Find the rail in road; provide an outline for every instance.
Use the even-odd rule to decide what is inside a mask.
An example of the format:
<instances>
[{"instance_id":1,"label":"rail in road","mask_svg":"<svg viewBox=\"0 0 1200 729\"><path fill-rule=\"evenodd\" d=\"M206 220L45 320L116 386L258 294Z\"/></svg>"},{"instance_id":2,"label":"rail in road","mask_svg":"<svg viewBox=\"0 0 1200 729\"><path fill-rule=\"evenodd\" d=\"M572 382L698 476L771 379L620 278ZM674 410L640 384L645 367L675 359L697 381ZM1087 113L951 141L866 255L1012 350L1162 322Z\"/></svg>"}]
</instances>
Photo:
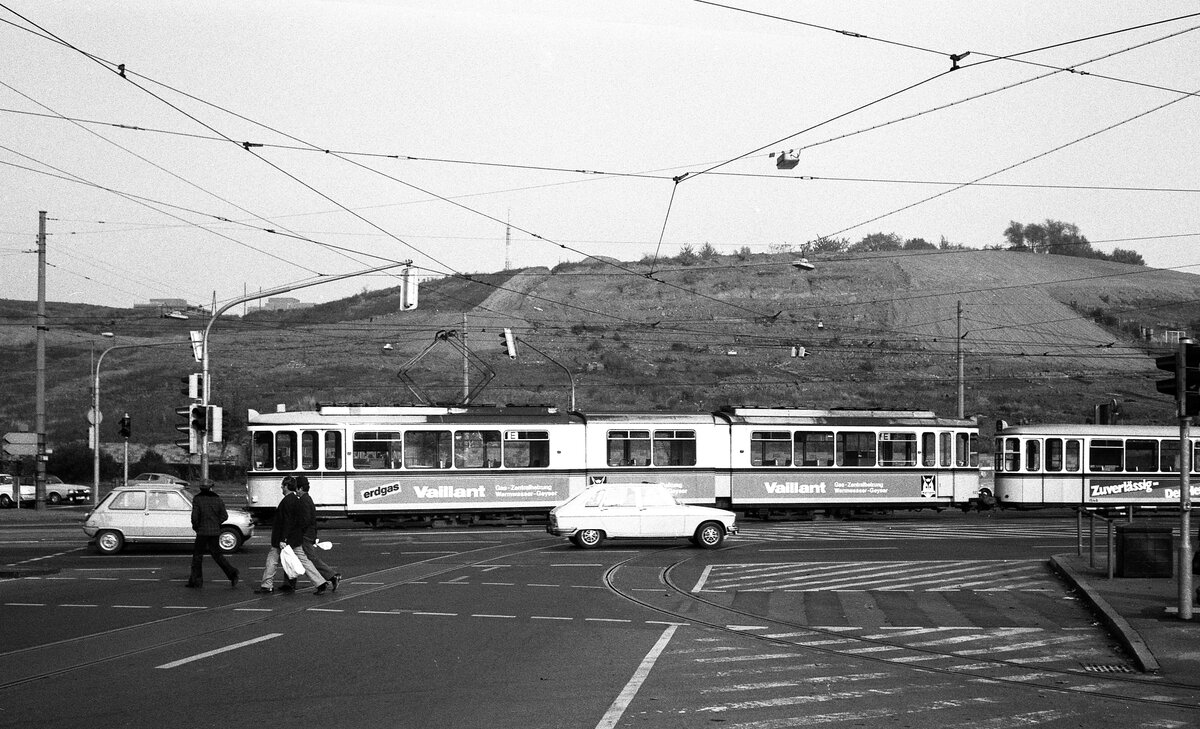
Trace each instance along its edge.
<instances>
[{"instance_id":1,"label":"rail in road","mask_svg":"<svg viewBox=\"0 0 1200 729\"><path fill-rule=\"evenodd\" d=\"M802 689L824 681L835 716L870 719L869 715L857 716L862 699L886 695L899 685L914 693L929 692L931 712L938 706L950 713L968 710L978 726L1033 724L1067 717L1062 705L1055 705L1055 696L1108 704L1112 710L1136 715L1148 707L1194 720L1200 707L1200 688L1127 673L1121 664L1094 664L1090 647L1105 641L1084 613L1076 630L1063 630L1048 640L1039 630L1013 625L990 628L918 625L885 627L813 622L812 617L754 601L755 610L737 606L734 591L722 597L693 589L702 570L692 563L702 558L677 550L642 553L614 565L605 575L606 585L616 594L672 620L710 629L709 642L687 648L677 655L678 669L691 673L699 693L679 701L679 711L704 716L811 702L811 693ZM761 698L762 689L775 687L769 700ZM747 699L738 698L738 685L744 686ZM1020 698L1020 706L1013 705L1014 690ZM1091 638L1075 640L1089 630Z\"/></svg>"}]
</instances>

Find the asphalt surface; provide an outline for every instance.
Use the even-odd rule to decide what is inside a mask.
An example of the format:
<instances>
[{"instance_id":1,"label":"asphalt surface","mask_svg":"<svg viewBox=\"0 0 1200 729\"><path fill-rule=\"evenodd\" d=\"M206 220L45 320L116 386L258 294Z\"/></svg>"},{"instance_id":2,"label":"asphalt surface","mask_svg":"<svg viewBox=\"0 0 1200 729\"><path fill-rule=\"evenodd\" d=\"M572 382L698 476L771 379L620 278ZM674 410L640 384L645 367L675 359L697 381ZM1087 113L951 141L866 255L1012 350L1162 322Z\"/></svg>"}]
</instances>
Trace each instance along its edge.
<instances>
[{"instance_id":1,"label":"asphalt surface","mask_svg":"<svg viewBox=\"0 0 1200 729\"><path fill-rule=\"evenodd\" d=\"M1142 671L1181 684L1200 686L1200 599L1193 595L1193 617L1185 620L1180 617L1180 583L1177 570L1169 577L1110 577L1104 548L1098 547L1094 555L1069 553L1052 556L1051 565L1067 584L1077 589ZM91 506L68 506L0 511L0 521L8 525L51 526L78 526ZM36 566L8 567L0 564L0 580L26 576L39 570ZM1200 575L1195 575L1193 589L1200 584Z\"/></svg>"}]
</instances>

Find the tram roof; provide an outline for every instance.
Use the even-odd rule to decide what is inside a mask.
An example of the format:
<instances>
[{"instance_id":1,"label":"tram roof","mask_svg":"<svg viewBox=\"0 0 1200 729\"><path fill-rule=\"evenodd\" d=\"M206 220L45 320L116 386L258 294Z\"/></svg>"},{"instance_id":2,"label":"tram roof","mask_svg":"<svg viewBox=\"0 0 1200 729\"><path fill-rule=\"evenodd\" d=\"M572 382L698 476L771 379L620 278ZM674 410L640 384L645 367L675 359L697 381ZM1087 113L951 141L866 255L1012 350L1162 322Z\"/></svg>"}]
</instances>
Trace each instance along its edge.
<instances>
[{"instance_id":1,"label":"tram roof","mask_svg":"<svg viewBox=\"0 0 1200 729\"><path fill-rule=\"evenodd\" d=\"M358 424L393 423L508 423L560 423L581 422L582 418L577 414L552 407L532 406L394 406L333 405L320 407L316 410L261 412L251 409L248 413L248 422L253 425L296 425L340 422Z\"/></svg>"},{"instance_id":2,"label":"tram roof","mask_svg":"<svg viewBox=\"0 0 1200 729\"><path fill-rule=\"evenodd\" d=\"M972 428L978 427L974 420L942 417L931 411L921 410L841 409L758 408L750 407L729 407L721 411L733 424L770 425L847 425L881 427L886 426L910 426Z\"/></svg>"},{"instance_id":3,"label":"tram roof","mask_svg":"<svg viewBox=\"0 0 1200 729\"><path fill-rule=\"evenodd\" d=\"M1179 437L1179 426L1084 424L1052 424L1004 425L996 429L996 436L1015 436L1019 435L1044 437L1049 436L1092 436L1106 438L1129 437Z\"/></svg>"},{"instance_id":4,"label":"tram roof","mask_svg":"<svg viewBox=\"0 0 1200 729\"><path fill-rule=\"evenodd\" d=\"M723 419L712 413L646 412L595 412L581 413L584 420L590 423L618 423L633 424L642 423L665 424L711 424Z\"/></svg>"}]
</instances>

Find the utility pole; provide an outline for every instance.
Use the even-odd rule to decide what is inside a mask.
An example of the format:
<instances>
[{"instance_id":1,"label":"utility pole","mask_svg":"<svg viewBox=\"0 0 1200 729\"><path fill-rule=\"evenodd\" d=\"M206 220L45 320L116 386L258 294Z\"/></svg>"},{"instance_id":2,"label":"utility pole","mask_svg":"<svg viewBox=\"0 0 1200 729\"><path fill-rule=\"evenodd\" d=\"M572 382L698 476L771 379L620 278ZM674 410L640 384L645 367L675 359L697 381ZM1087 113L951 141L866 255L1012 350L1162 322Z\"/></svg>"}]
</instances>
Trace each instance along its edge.
<instances>
[{"instance_id":1,"label":"utility pole","mask_svg":"<svg viewBox=\"0 0 1200 729\"><path fill-rule=\"evenodd\" d=\"M462 357L463 397L464 403L467 403L470 396L469 381L469 366L467 344L467 334L466 330L467 320L467 315L463 311L462 318L462 326L460 330L460 340L463 346Z\"/></svg>"},{"instance_id":2,"label":"utility pole","mask_svg":"<svg viewBox=\"0 0 1200 729\"><path fill-rule=\"evenodd\" d=\"M505 251L505 270L511 270L512 267L510 255L511 229L508 219L511 215L511 209L506 217Z\"/></svg>"},{"instance_id":3,"label":"utility pole","mask_svg":"<svg viewBox=\"0 0 1200 729\"><path fill-rule=\"evenodd\" d=\"M956 334L957 385L957 418L962 419L965 413L964 404L964 364L962 350L962 339L964 335L962 331L962 304L960 299L957 303Z\"/></svg>"},{"instance_id":4,"label":"utility pole","mask_svg":"<svg viewBox=\"0 0 1200 729\"><path fill-rule=\"evenodd\" d=\"M36 381L35 388L36 410L35 423L37 438L35 473L35 509L45 509L46 435L45 370L46 303L46 211L39 211L38 254L38 292L36 334ZM20 499L18 492L17 497L18 504Z\"/></svg>"}]
</instances>

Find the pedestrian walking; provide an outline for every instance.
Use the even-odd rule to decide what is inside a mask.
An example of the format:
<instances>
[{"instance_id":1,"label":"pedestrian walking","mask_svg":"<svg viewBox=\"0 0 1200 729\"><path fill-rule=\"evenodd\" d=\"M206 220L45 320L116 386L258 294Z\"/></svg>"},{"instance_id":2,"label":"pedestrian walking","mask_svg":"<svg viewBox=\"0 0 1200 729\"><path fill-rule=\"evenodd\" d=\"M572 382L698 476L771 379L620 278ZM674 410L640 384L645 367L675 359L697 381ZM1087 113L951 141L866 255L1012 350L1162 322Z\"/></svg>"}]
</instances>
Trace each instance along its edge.
<instances>
[{"instance_id":1,"label":"pedestrian walking","mask_svg":"<svg viewBox=\"0 0 1200 729\"><path fill-rule=\"evenodd\" d=\"M303 550L305 554L335 593L341 580L341 574L327 564L324 560L320 550L316 545L318 535L315 504L309 492L310 486L309 479L303 475L295 476L299 497L306 510L306 519L307 527L303 535ZM316 589L316 594L322 594L327 587L324 583Z\"/></svg>"},{"instance_id":2,"label":"pedestrian walking","mask_svg":"<svg viewBox=\"0 0 1200 729\"><path fill-rule=\"evenodd\" d=\"M205 480L200 483L200 492L192 499L191 525L196 534L193 549L190 573L186 586L190 588L200 588L203 584L202 565L205 552L211 555L213 559L229 580L232 587L236 587L239 580L239 573L220 551L219 538L222 526L229 516L222 497L213 490L211 481Z\"/></svg>"},{"instance_id":3,"label":"pedestrian walking","mask_svg":"<svg viewBox=\"0 0 1200 729\"><path fill-rule=\"evenodd\" d=\"M295 478L289 475L282 480L281 485L283 496L277 507L272 527L271 543L260 584L255 590L256 593L269 593L274 591L274 577L280 566L280 551L285 544L292 548L309 578L318 588L315 594L323 594L328 585L326 580L303 552L303 536L307 526L307 512L297 493L298 486ZM290 591L296 586L293 578L281 586L281 591Z\"/></svg>"}]
</instances>

